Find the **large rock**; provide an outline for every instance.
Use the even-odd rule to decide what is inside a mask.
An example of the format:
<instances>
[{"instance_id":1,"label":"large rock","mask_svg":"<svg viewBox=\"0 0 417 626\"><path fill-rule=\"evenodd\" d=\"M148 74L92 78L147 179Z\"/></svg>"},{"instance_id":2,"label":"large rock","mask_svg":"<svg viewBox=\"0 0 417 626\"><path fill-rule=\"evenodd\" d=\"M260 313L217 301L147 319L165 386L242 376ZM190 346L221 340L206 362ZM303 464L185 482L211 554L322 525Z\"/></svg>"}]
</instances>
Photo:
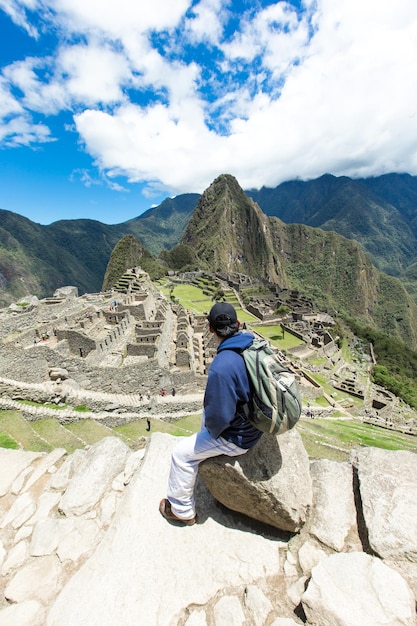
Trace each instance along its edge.
<instances>
[{"instance_id":1,"label":"large rock","mask_svg":"<svg viewBox=\"0 0 417 626\"><path fill-rule=\"evenodd\" d=\"M19 475L33 463L33 461L42 456L42 453L28 452L20 450L16 450L0 448L0 465L2 469L0 476L0 497L4 496L10 489L13 483Z\"/></svg>"},{"instance_id":2,"label":"large rock","mask_svg":"<svg viewBox=\"0 0 417 626\"><path fill-rule=\"evenodd\" d=\"M280 436L264 435L256 446L240 457L232 457L222 456L209 459L200 464L200 476L214 497L229 509L242 513L252 518L285 531L298 532L305 522L308 510L312 503L312 484L309 467L309 460L299 433L294 429Z\"/></svg>"},{"instance_id":3,"label":"large rock","mask_svg":"<svg viewBox=\"0 0 417 626\"><path fill-rule=\"evenodd\" d=\"M415 626L415 599L409 587L403 578L377 558L364 553L354 552L331 555L321 560L317 566L313 568L311 578L301 600L308 624L312 626L385 626Z\"/></svg>"},{"instance_id":4,"label":"large rock","mask_svg":"<svg viewBox=\"0 0 417 626\"><path fill-rule=\"evenodd\" d=\"M353 488L353 475L351 463L341 463L323 459L311 462L311 473L313 484L313 505L311 513L310 533L316 537L321 543L339 552L344 549L346 541L351 538L356 548L361 548L357 531L356 516Z\"/></svg>"},{"instance_id":5,"label":"large rock","mask_svg":"<svg viewBox=\"0 0 417 626\"><path fill-rule=\"evenodd\" d=\"M115 477L124 470L125 464L130 451L128 447L117 437L106 437L88 450L83 462L77 467L76 471L59 503L59 509L66 515L81 515L92 509L104 495Z\"/></svg>"},{"instance_id":6,"label":"large rock","mask_svg":"<svg viewBox=\"0 0 417 626\"><path fill-rule=\"evenodd\" d=\"M376 448L367 448L357 452L358 477L364 517L368 533L369 543L373 551L381 557L417 562L417 455L411 452L403 451L387 451Z\"/></svg>"}]
</instances>

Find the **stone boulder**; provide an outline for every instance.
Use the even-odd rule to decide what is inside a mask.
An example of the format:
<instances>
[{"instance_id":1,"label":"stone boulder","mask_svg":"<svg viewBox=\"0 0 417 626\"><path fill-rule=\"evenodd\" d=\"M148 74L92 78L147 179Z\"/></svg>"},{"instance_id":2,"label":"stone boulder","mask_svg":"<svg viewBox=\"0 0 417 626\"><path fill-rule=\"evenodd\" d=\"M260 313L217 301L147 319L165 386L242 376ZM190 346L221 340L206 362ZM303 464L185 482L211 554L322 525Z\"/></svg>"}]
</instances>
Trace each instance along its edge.
<instances>
[{"instance_id":1,"label":"stone boulder","mask_svg":"<svg viewBox=\"0 0 417 626\"><path fill-rule=\"evenodd\" d=\"M387 566L379 559L363 552L334 554L323 559L313 568L311 578L301 600L308 624L312 626L357 626L361 625L384 626L388 624L399 626L415 626L415 600L413 594L405 580L396 572Z\"/></svg>"},{"instance_id":2,"label":"stone boulder","mask_svg":"<svg viewBox=\"0 0 417 626\"><path fill-rule=\"evenodd\" d=\"M411 452L403 451L388 451L376 448L366 448L358 451L356 464L358 472L360 494L362 500L363 514L367 529L370 547L378 556L417 563L417 455Z\"/></svg>"},{"instance_id":3,"label":"stone boulder","mask_svg":"<svg viewBox=\"0 0 417 626\"><path fill-rule=\"evenodd\" d=\"M54 367L49 370L49 377L51 381L65 380L69 378L69 375L68 371L64 368L58 367Z\"/></svg>"},{"instance_id":4,"label":"stone boulder","mask_svg":"<svg viewBox=\"0 0 417 626\"><path fill-rule=\"evenodd\" d=\"M78 288L74 286L64 286L59 288L54 292L53 297L56 298L77 299L78 295Z\"/></svg>"},{"instance_id":5,"label":"stone boulder","mask_svg":"<svg viewBox=\"0 0 417 626\"><path fill-rule=\"evenodd\" d=\"M347 548L361 549L357 526L357 516L353 486L353 471L350 463L342 463L325 459L311 461L311 473L313 485L313 503L309 523L309 531L322 545L326 545L338 553Z\"/></svg>"},{"instance_id":6,"label":"stone boulder","mask_svg":"<svg viewBox=\"0 0 417 626\"><path fill-rule=\"evenodd\" d=\"M295 429L278 436L265 434L256 446L240 457L221 456L209 459L200 464L199 475L215 499L228 508L283 531L298 532L305 523L308 511L312 503L312 485L308 457L299 433Z\"/></svg>"},{"instance_id":7,"label":"stone boulder","mask_svg":"<svg viewBox=\"0 0 417 626\"><path fill-rule=\"evenodd\" d=\"M27 295L19 300L15 303L13 303L9 306L9 310L13 312L18 312L18 313L31 311L38 306L39 302L37 296L33 295Z\"/></svg>"},{"instance_id":8,"label":"stone boulder","mask_svg":"<svg viewBox=\"0 0 417 626\"><path fill-rule=\"evenodd\" d=\"M64 494L59 502L59 510L66 515L81 515L90 510L97 504L119 473L123 471L130 452L129 448L117 437L106 437L89 449L80 465L76 469L76 473L71 479Z\"/></svg>"}]
</instances>

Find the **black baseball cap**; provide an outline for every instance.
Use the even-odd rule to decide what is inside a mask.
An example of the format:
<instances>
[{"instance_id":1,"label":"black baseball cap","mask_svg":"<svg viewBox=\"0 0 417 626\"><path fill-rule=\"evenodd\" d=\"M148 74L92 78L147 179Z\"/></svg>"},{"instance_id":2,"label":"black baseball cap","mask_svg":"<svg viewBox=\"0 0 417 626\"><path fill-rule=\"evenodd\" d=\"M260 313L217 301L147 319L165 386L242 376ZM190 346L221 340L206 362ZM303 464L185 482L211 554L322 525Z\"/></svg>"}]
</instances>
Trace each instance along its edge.
<instances>
[{"instance_id":1,"label":"black baseball cap","mask_svg":"<svg viewBox=\"0 0 417 626\"><path fill-rule=\"evenodd\" d=\"M237 315L235 310L233 306L226 302L217 302L211 309L207 318L211 327L217 329L224 328L233 324L237 323Z\"/></svg>"}]
</instances>

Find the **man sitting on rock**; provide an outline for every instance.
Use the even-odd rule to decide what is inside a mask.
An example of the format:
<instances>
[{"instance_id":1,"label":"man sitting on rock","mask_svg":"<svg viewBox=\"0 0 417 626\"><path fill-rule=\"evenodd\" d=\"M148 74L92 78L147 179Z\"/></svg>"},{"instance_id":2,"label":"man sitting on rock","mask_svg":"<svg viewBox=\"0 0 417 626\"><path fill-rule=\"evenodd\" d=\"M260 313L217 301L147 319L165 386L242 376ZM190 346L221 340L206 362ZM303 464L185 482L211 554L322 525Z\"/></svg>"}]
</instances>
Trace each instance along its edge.
<instances>
[{"instance_id":1,"label":"man sitting on rock","mask_svg":"<svg viewBox=\"0 0 417 626\"><path fill-rule=\"evenodd\" d=\"M188 526L193 525L196 521L194 489L200 462L207 458L220 455L237 456L245 453L258 442L263 433L250 424L243 414L242 406L250 399L250 387L245 364L240 352L253 342L253 335L239 331L240 326L234 306L224 302L218 302L212 307L208 316L210 332L215 334L219 342L216 355L210 366L204 399L202 427L199 432L189 437L185 437L173 450L168 485L167 497L160 502L159 511L169 521L176 521Z\"/></svg>"}]
</instances>

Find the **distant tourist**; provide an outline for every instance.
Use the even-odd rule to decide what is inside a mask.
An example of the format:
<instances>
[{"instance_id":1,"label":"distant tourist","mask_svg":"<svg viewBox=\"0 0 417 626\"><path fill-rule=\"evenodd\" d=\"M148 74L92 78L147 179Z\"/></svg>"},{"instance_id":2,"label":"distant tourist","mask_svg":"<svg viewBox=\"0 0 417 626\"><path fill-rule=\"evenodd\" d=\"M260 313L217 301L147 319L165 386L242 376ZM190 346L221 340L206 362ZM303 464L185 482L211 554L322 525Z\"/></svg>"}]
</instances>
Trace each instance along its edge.
<instances>
[{"instance_id":1,"label":"distant tourist","mask_svg":"<svg viewBox=\"0 0 417 626\"><path fill-rule=\"evenodd\" d=\"M151 423L149 418L146 418L147 425L146 430L147 431L149 432L151 429Z\"/></svg>"}]
</instances>

